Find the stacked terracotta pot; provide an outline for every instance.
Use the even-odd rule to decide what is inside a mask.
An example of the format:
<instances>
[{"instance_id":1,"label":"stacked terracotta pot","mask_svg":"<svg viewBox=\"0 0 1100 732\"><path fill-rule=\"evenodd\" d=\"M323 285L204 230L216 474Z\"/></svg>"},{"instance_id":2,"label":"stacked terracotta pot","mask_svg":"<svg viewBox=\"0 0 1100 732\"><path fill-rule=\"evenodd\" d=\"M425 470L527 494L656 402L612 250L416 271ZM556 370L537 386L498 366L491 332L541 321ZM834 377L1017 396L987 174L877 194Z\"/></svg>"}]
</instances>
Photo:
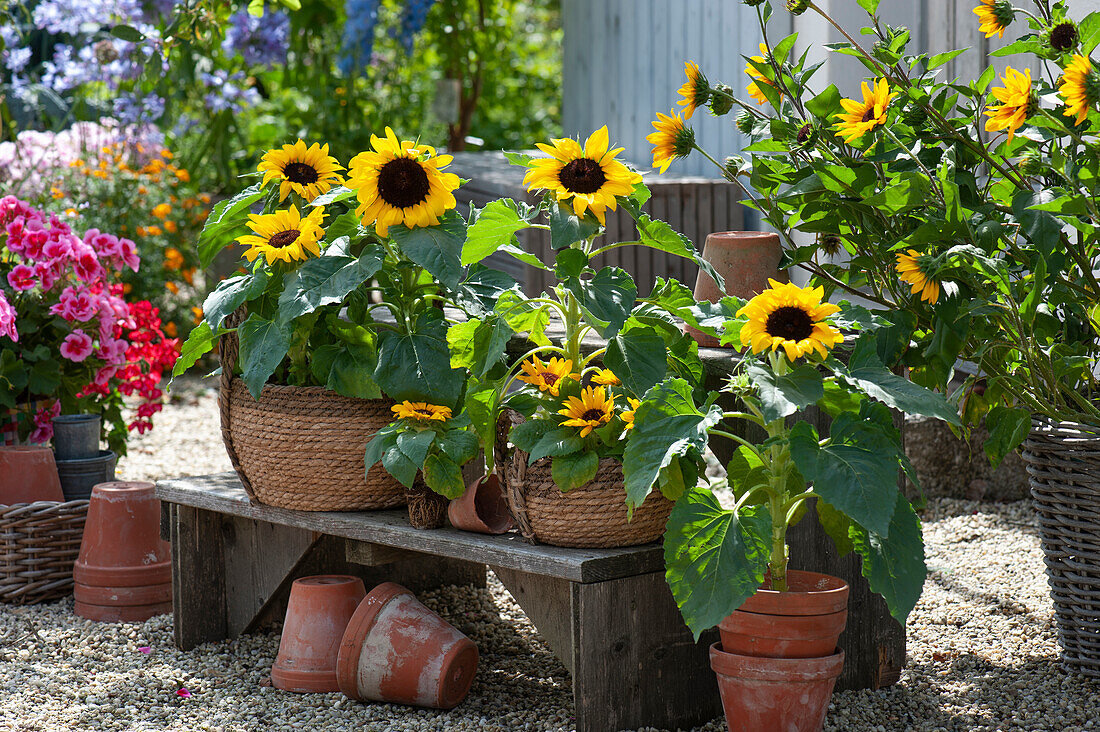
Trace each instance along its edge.
<instances>
[{"instance_id":1,"label":"stacked terracotta pot","mask_svg":"<svg viewBox=\"0 0 1100 732\"><path fill-rule=\"evenodd\" d=\"M172 611L172 596L170 546L160 538L160 504L155 496L153 483L120 481L98 484L93 488L80 553L74 568L75 614L88 619L109 622L141 622L154 616Z\"/></svg>"}]
</instances>

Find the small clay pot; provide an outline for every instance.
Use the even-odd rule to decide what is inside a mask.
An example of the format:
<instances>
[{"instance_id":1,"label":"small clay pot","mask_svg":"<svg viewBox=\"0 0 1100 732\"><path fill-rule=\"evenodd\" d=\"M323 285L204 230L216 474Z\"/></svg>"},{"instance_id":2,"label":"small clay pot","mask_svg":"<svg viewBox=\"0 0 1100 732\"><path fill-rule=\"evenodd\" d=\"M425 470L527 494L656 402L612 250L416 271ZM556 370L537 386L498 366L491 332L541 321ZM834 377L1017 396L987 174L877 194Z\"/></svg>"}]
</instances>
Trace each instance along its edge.
<instances>
[{"instance_id":1,"label":"small clay pot","mask_svg":"<svg viewBox=\"0 0 1100 732\"><path fill-rule=\"evenodd\" d=\"M466 697L474 679L478 661L478 649L472 641L418 601L410 591L398 584L386 582L374 588L359 605L348 626L341 643L337 666L337 674L340 690L349 697L361 701L375 701L451 710Z\"/></svg>"},{"instance_id":2,"label":"small clay pot","mask_svg":"<svg viewBox=\"0 0 1100 732\"><path fill-rule=\"evenodd\" d=\"M782 659L747 656L724 652L716 642L710 649L711 666L716 673L725 716L730 729L748 732L818 732L822 729L833 689L843 667L844 653L838 649L833 654L819 658Z\"/></svg>"},{"instance_id":3,"label":"small clay pot","mask_svg":"<svg viewBox=\"0 0 1100 732\"><path fill-rule=\"evenodd\" d=\"M97 457L99 453L99 447L101 427L101 417L97 414L71 414L54 417L52 421L54 432L53 440L55 456L59 460L79 460Z\"/></svg>"},{"instance_id":4,"label":"small clay pot","mask_svg":"<svg viewBox=\"0 0 1100 732\"><path fill-rule=\"evenodd\" d=\"M480 478L470 483L461 497L451 501L448 507L448 517L452 526L461 530L489 534L502 534L514 528L515 524L502 490L498 476L494 473Z\"/></svg>"},{"instance_id":5,"label":"small clay pot","mask_svg":"<svg viewBox=\"0 0 1100 732\"><path fill-rule=\"evenodd\" d=\"M73 605L75 614L83 618L99 622L143 622L157 615L168 614L173 611L172 603L168 602L149 605L129 606L105 606L78 602Z\"/></svg>"},{"instance_id":6,"label":"small clay pot","mask_svg":"<svg viewBox=\"0 0 1100 732\"><path fill-rule=\"evenodd\" d=\"M829 656L835 651L838 639L846 624L849 589L847 583L838 578L818 573L790 570L787 574L788 592L770 590L770 580L737 610L725 618L719 625L722 649L729 653L751 656L777 658L806 658Z\"/></svg>"},{"instance_id":7,"label":"small clay pot","mask_svg":"<svg viewBox=\"0 0 1100 732\"><path fill-rule=\"evenodd\" d=\"M78 558L74 566L74 580L85 585L112 588L162 584L171 581L170 545L160 538L160 502L155 496L153 483L121 481L97 485L92 491L84 533Z\"/></svg>"},{"instance_id":8,"label":"small clay pot","mask_svg":"<svg viewBox=\"0 0 1100 732\"><path fill-rule=\"evenodd\" d=\"M337 660L341 641L349 621L366 594L365 587L360 578L346 575L321 575L298 579L293 582L282 632L279 651L271 673L272 683L276 688L299 693L340 691L336 673Z\"/></svg>"},{"instance_id":9,"label":"small clay pot","mask_svg":"<svg viewBox=\"0 0 1100 732\"><path fill-rule=\"evenodd\" d=\"M14 446L12 447L0 447L0 504L9 505L42 501L65 501L52 451L47 446Z\"/></svg>"},{"instance_id":10,"label":"small clay pot","mask_svg":"<svg viewBox=\"0 0 1100 732\"><path fill-rule=\"evenodd\" d=\"M700 270L693 295L696 301L717 302L727 294L749 300L769 287L768 278L784 283L788 281L787 271L778 269L783 253L778 235L772 232L754 231L713 232L707 236L701 258L711 263L725 281L725 291L721 289L713 278ZM690 327L685 327L685 331L702 346L731 348L740 344L728 344L722 347L717 339Z\"/></svg>"},{"instance_id":11,"label":"small clay pot","mask_svg":"<svg viewBox=\"0 0 1100 732\"><path fill-rule=\"evenodd\" d=\"M77 602L94 605L120 607L150 605L165 603L170 603L172 599L172 586L170 582L160 584L126 587L109 587L91 586L80 583L74 583L74 597Z\"/></svg>"}]
</instances>

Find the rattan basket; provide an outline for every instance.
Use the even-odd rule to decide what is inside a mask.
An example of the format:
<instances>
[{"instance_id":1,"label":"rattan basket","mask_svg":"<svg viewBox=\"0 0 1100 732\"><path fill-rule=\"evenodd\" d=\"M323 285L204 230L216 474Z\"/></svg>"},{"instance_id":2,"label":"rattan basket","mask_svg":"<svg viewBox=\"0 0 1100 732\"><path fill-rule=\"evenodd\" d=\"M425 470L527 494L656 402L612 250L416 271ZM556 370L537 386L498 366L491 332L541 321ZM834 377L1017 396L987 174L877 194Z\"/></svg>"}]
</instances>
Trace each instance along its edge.
<instances>
[{"instance_id":1,"label":"rattan basket","mask_svg":"<svg viewBox=\"0 0 1100 732\"><path fill-rule=\"evenodd\" d=\"M503 471L506 488L505 493L511 512L522 535L530 541L556 546L586 548L607 548L639 545L657 541L663 534L674 504L656 490L628 518L622 464L614 458L601 458L595 479L564 494L552 480L550 457L529 464L526 453L508 446L507 437L509 429L523 419L517 413L506 409L498 424L495 452L497 469Z\"/></svg>"},{"instance_id":2,"label":"rattan basket","mask_svg":"<svg viewBox=\"0 0 1100 732\"><path fill-rule=\"evenodd\" d=\"M232 375L239 347L235 331L222 337L219 346L222 368L219 404L223 440L232 463L249 497L257 503L295 510L318 511L374 510L406 505L403 487L378 464L364 476L364 449L373 434L393 420L390 399L369 400L346 397L322 388L265 384L258 400L254 400L242 380ZM232 323L239 323L242 315L235 312Z\"/></svg>"},{"instance_id":3,"label":"rattan basket","mask_svg":"<svg viewBox=\"0 0 1100 732\"><path fill-rule=\"evenodd\" d=\"M89 504L88 499L64 502L44 501L0 506L0 601L20 605L44 602L61 598L71 594L73 589L73 566L78 556Z\"/></svg>"},{"instance_id":4,"label":"rattan basket","mask_svg":"<svg viewBox=\"0 0 1100 732\"><path fill-rule=\"evenodd\" d=\"M1087 676L1100 678L1100 432L1089 433L1083 425L1072 423L1055 423L1043 417L1035 417L1023 453L1039 520L1042 546L1056 617L1062 658L1067 667Z\"/></svg>"}]
</instances>

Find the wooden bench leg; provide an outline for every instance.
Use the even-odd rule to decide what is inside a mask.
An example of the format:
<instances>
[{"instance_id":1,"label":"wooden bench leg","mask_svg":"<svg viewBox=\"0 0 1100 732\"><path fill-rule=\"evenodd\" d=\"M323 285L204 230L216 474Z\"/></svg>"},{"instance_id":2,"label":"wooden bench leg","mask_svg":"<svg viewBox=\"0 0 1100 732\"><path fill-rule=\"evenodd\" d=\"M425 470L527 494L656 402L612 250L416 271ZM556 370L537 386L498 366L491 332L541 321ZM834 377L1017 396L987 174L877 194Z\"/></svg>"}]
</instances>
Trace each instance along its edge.
<instances>
[{"instance_id":1,"label":"wooden bench leg","mask_svg":"<svg viewBox=\"0 0 1100 732\"><path fill-rule=\"evenodd\" d=\"M172 578L175 645L182 650L189 650L202 643L223 640L228 636L224 548L220 514L182 505L170 504L170 526L172 550Z\"/></svg>"}]
</instances>

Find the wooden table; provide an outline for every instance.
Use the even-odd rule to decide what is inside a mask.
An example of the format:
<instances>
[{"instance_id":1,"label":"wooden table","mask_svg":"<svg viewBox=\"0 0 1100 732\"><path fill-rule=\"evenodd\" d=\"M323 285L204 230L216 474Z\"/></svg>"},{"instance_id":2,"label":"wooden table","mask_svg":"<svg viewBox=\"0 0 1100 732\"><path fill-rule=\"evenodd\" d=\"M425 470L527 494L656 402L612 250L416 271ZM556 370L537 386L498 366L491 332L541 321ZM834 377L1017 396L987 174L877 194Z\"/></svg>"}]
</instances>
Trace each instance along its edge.
<instances>
[{"instance_id":1,"label":"wooden table","mask_svg":"<svg viewBox=\"0 0 1100 732\"><path fill-rule=\"evenodd\" d=\"M420 530L410 527L405 510L362 512L303 512L251 504L234 472L158 482L157 495L163 502L162 531L172 542L175 642L182 650L255 630L285 614L286 594L294 579L316 573L351 573L362 577L368 586L389 579L419 591L452 584L485 586L486 566L491 567L572 675L578 732L614 732L646 726L675 729L699 725L722 713L715 678L709 667L708 647L717 637L712 630L695 643L681 618L664 579L660 544L608 550L562 548L528 544L519 535L487 536L452 529Z\"/></svg>"}]
</instances>

